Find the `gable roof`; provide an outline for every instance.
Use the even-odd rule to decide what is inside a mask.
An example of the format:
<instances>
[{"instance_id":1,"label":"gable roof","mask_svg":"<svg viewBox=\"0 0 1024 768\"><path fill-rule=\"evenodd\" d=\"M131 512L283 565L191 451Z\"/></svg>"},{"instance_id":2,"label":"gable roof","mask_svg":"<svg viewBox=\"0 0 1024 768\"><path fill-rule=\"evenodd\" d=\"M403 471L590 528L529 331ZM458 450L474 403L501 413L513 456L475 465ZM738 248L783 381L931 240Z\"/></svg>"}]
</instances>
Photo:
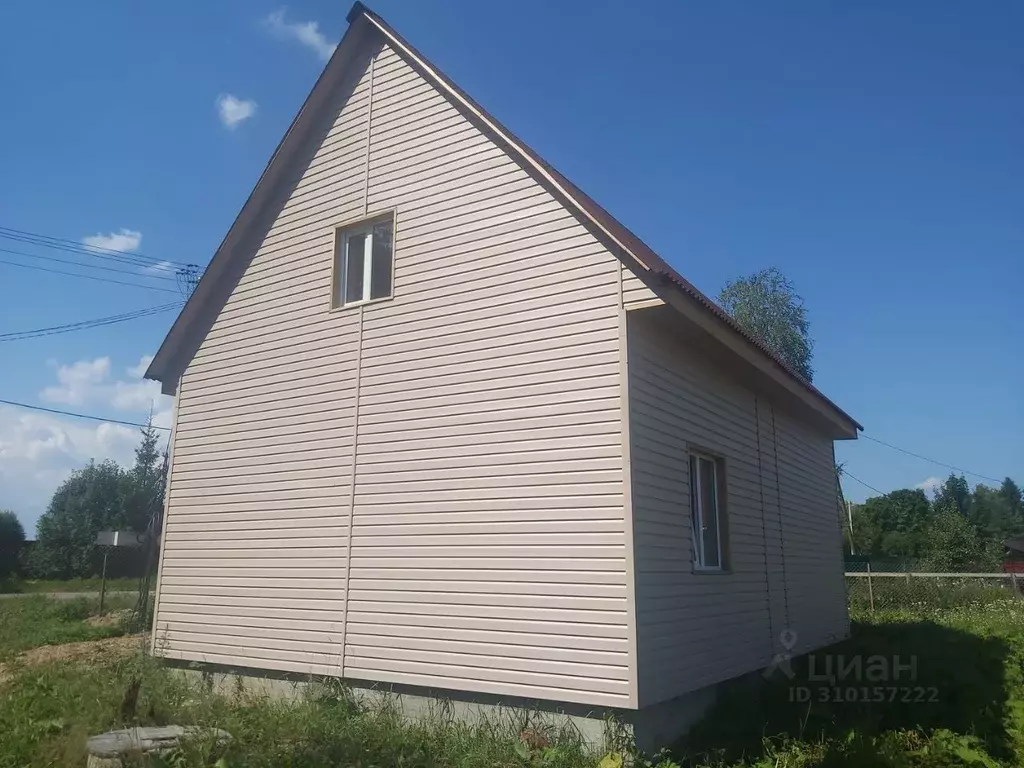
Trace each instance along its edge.
<instances>
[{"instance_id":1,"label":"gable roof","mask_svg":"<svg viewBox=\"0 0 1024 768\"><path fill-rule=\"evenodd\" d=\"M188 337L195 337L209 304L226 301L226 293L216 285L229 269L232 257L243 253L248 228L271 200L276 182L284 175L288 160L296 154L330 89L342 76L365 32L376 30L440 91L482 123L511 157L537 174L568 209L589 222L617 252L617 256L665 300L758 368L853 437L863 427L781 359L761 341L749 333L620 222L508 130L377 15L357 0L347 16L348 29L271 159L193 293L173 325L144 376L162 381L164 392L172 395L184 366L181 359L194 353L194 347L189 351Z\"/></svg>"}]
</instances>

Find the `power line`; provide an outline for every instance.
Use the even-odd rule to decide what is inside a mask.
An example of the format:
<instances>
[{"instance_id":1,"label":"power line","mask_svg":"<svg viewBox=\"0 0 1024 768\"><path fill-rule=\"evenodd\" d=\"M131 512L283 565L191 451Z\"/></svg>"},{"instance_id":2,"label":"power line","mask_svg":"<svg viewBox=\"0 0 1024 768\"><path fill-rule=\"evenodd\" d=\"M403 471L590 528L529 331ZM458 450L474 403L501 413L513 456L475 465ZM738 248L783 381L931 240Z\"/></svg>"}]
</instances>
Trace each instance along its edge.
<instances>
[{"instance_id":1,"label":"power line","mask_svg":"<svg viewBox=\"0 0 1024 768\"><path fill-rule=\"evenodd\" d=\"M0 264L5 264L14 266L57 274L59 274L102 282L111 283L134 287L173 293L177 293L177 291L157 286L153 286L137 283L132 283L113 279L81 274L34 265L24 264L16 262L0 259Z\"/></svg>"},{"instance_id":2,"label":"power line","mask_svg":"<svg viewBox=\"0 0 1024 768\"><path fill-rule=\"evenodd\" d=\"M22 408L78 418L102 422L142 428L150 427L157 430L170 431L168 427L163 427L100 417L61 410L57 409L53 409L0 399L0 404L4 404Z\"/></svg>"},{"instance_id":3,"label":"power line","mask_svg":"<svg viewBox=\"0 0 1024 768\"><path fill-rule=\"evenodd\" d=\"M0 342L20 340L52 335L114 324L152 315L178 308L181 304L176 302L150 308L99 318L61 325L25 331L16 332L0 333Z\"/></svg>"},{"instance_id":4,"label":"power line","mask_svg":"<svg viewBox=\"0 0 1024 768\"><path fill-rule=\"evenodd\" d=\"M59 243L54 243L32 237L24 237L10 234L0 231L0 237L14 242L40 246L54 250L89 256L93 258L103 259L138 267L153 267L158 265L162 262L146 257L139 258L127 252L106 253L102 251L97 251L81 246L72 246Z\"/></svg>"},{"instance_id":5,"label":"power line","mask_svg":"<svg viewBox=\"0 0 1024 768\"><path fill-rule=\"evenodd\" d=\"M45 235L7 227L0 226L0 238L12 239L21 242L28 242L61 250L65 250L97 256L104 258L125 259L137 262L144 262L148 265L153 265L165 263L177 267L186 266L186 263L165 259L158 259L144 255L140 253L98 246L93 246L69 239Z\"/></svg>"},{"instance_id":6,"label":"power line","mask_svg":"<svg viewBox=\"0 0 1024 768\"><path fill-rule=\"evenodd\" d=\"M848 477L878 494L882 496L888 495L887 494L868 484L854 476L844 469L842 473L842 477Z\"/></svg>"},{"instance_id":7,"label":"power line","mask_svg":"<svg viewBox=\"0 0 1024 768\"><path fill-rule=\"evenodd\" d=\"M10 249L0 248L0 252L28 258L40 259L90 269L96 269L148 279L168 281L175 281L175 278L161 275L151 274L147 275L135 270L106 266L101 264L90 264L39 254L33 254ZM150 269L153 267L143 267L139 266L143 269Z\"/></svg>"},{"instance_id":8,"label":"power line","mask_svg":"<svg viewBox=\"0 0 1024 768\"><path fill-rule=\"evenodd\" d=\"M914 453L878 439L865 435L861 435L862 438L869 440L910 456L959 472L962 474L974 476L997 483L1002 482L997 478L995 478L967 470Z\"/></svg>"}]
</instances>

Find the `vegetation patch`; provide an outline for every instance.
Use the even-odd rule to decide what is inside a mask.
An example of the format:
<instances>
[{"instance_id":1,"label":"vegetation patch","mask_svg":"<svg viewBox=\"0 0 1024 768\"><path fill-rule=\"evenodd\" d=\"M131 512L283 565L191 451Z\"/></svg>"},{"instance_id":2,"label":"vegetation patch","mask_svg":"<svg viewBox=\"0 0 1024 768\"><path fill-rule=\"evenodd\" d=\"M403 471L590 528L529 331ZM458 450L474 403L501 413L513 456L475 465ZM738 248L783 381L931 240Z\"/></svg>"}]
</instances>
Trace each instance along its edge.
<instances>
[{"instance_id":1,"label":"vegetation patch","mask_svg":"<svg viewBox=\"0 0 1024 768\"><path fill-rule=\"evenodd\" d=\"M102 580L98 578L55 580L31 580L16 578L0 580L0 594L24 594L69 593L99 593L102 585ZM139 584L139 578L116 578L106 580L106 589L108 593L115 592L133 592L138 590Z\"/></svg>"},{"instance_id":2,"label":"vegetation patch","mask_svg":"<svg viewBox=\"0 0 1024 768\"><path fill-rule=\"evenodd\" d=\"M457 720L443 704L422 721L403 720L396 700L384 697L371 706L358 700L338 681L313 681L292 699L271 698L231 684L214 690L199 674L171 670L141 653L137 637L86 643L72 655L62 646L35 651L40 657L9 662L7 679L0 682L0 768L41 765L84 765L85 737L128 725L193 725L225 729L235 738L222 752L210 744L191 744L159 763L183 768L249 766L441 766L455 768L595 768L709 766L716 768L816 768L879 766L890 768L1007 768L1024 764L1024 603L1002 593L998 599L924 610L855 612L850 640L791 661L790 671L735 682L703 721L675 749L653 757L633 754L622 730L609 722L608 743L598 750L588 746L569 722L556 728L522 713L507 712L470 725ZM876 683L883 688L935 690L935 696L920 699L855 697L852 701L828 695L833 687L858 689L876 685L874 680L823 681L815 676L855 659L887 659L904 676ZM117 643L109 652L81 650ZM36 611L61 610L44 600ZM793 697L799 687L811 692L805 697Z\"/></svg>"},{"instance_id":3,"label":"vegetation patch","mask_svg":"<svg viewBox=\"0 0 1024 768\"><path fill-rule=\"evenodd\" d=\"M877 611L873 614L855 612L849 640L792 661L792 676L774 673L769 680L737 681L675 751L679 760L695 765L736 766L892 766L1016 766L1024 764L1024 602L1003 597L992 602L942 609ZM887 660L881 665L881 681L855 670L857 658L865 670L871 658ZM845 679L838 675L843 664L855 674ZM823 680L830 672L840 679ZM898 666L902 676L892 679Z\"/></svg>"},{"instance_id":4,"label":"vegetation patch","mask_svg":"<svg viewBox=\"0 0 1024 768\"><path fill-rule=\"evenodd\" d=\"M7 661L15 657L19 652L38 647L64 644L120 635L124 633L123 622L106 622L88 621L96 614L98 605L95 598L79 598L64 600L57 600L39 595L31 595L0 600L0 661ZM118 597L110 600L109 605L112 610L122 610L134 602L133 598Z\"/></svg>"}]
</instances>

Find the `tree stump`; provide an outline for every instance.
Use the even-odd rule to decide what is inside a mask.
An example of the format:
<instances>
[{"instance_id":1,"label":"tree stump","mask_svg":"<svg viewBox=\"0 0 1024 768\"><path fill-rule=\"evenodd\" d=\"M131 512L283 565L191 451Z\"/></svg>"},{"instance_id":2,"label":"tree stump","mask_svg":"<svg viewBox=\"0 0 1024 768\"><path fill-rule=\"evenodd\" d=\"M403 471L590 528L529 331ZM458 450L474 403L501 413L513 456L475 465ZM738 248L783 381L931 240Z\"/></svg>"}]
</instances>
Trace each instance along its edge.
<instances>
[{"instance_id":1,"label":"tree stump","mask_svg":"<svg viewBox=\"0 0 1024 768\"><path fill-rule=\"evenodd\" d=\"M180 746L183 742L196 740L205 741L213 740L219 746L225 746L232 738L230 734L220 729L172 725L155 727L137 727L113 731L90 737L87 742L88 763L86 768L122 768L126 757L171 750Z\"/></svg>"}]
</instances>

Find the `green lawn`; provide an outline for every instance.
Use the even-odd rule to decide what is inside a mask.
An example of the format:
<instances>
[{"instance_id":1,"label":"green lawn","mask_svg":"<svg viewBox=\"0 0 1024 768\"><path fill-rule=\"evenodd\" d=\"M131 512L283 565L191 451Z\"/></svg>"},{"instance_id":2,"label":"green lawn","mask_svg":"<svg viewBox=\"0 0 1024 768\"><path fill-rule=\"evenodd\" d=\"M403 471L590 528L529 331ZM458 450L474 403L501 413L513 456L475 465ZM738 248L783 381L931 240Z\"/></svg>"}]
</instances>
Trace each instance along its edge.
<instances>
[{"instance_id":1,"label":"green lawn","mask_svg":"<svg viewBox=\"0 0 1024 768\"><path fill-rule=\"evenodd\" d=\"M816 655L863 659L900 657L904 666L914 661L914 679L884 680L879 685L898 689L896 698L876 701L857 693L853 701L818 698L833 686L813 681L808 659L794 660L792 680L784 675L737 682L670 757L631 756L621 742L596 751L585 747L572 729L536 732L520 717L507 716L469 726L445 716L443 707L430 719L416 724L402 721L391 701L369 709L357 705L340 684L324 683L312 686L305 697L292 701L266 699L237 690L214 693L197 678L188 680L144 656L102 664L62 663L12 668L0 688L0 766L84 765L84 737L127 723L208 725L226 729L236 737L225 755L212 754L202 745L194 745L167 765L224 767L405 766L560 768L618 768L623 752L634 768L686 766L781 768L986 768L1024 765L1024 602L1003 598L989 603L907 612L856 614L851 638ZM79 624L62 616L66 609L39 598L21 598L34 606L19 619L32 643L82 631ZM137 707L124 711L125 693L140 681ZM924 701L903 701L902 688L925 690ZM810 689L810 701L793 700L794 687ZM874 685L874 681L840 682L842 689Z\"/></svg>"},{"instance_id":2,"label":"green lawn","mask_svg":"<svg viewBox=\"0 0 1024 768\"><path fill-rule=\"evenodd\" d=\"M916 611L854 612L851 639L816 653L814 668L807 658L794 660L792 679L777 671L769 682L737 685L693 731L675 753L698 764L728 766L751 765L760 768L794 766L884 766L889 767L1024 766L1024 602L1002 594L990 602L946 608L922 607ZM831 657L835 673L843 663L854 673L846 679L833 682L817 680L827 670L824 657ZM858 675L849 664L860 657L865 672ZM866 671L871 662L882 680L872 679ZM802 687L809 695L793 694ZM896 666L903 671L892 680Z\"/></svg>"},{"instance_id":3,"label":"green lawn","mask_svg":"<svg viewBox=\"0 0 1024 768\"><path fill-rule=\"evenodd\" d=\"M55 580L0 580L0 594L9 593L58 593L81 592L99 592L101 587L101 579L97 578L89 579ZM126 591L138 591L139 579L135 578L107 579L107 592Z\"/></svg>"},{"instance_id":4,"label":"green lawn","mask_svg":"<svg viewBox=\"0 0 1024 768\"><path fill-rule=\"evenodd\" d=\"M22 651L46 645L55 645L118 635L124 632L118 623L108 626L90 626L85 620L97 613L98 603L96 598L81 598L56 600L40 595L25 596L0 600L0 661L8 661ZM115 610L131 607L135 600L115 595L108 602L108 609Z\"/></svg>"}]
</instances>

